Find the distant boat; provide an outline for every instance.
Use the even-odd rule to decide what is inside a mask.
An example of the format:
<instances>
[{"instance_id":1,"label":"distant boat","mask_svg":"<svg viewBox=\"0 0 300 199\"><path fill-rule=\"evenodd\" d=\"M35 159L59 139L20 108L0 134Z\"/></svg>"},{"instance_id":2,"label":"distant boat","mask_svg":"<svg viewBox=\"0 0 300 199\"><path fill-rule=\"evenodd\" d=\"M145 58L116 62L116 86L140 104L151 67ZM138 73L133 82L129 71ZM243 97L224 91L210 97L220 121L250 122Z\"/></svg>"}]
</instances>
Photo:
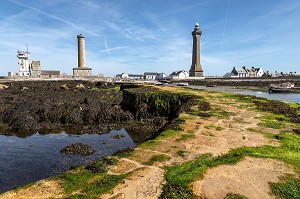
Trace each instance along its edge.
<instances>
[{"instance_id":1,"label":"distant boat","mask_svg":"<svg viewBox=\"0 0 300 199\"><path fill-rule=\"evenodd\" d=\"M179 82L181 83L177 83L177 86L187 87L188 85L188 83L186 82Z\"/></svg>"},{"instance_id":2,"label":"distant boat","mask_svg":"<svg viewBox=\"0 0 300 199\"><path fill-rule=\"evenodd\" d=\"M206 85L206 87L217 87L217 85Z\"/></svg>"},{"instance_id":3,"label":"distant boat","mask_svg":"<svg viewBox=\"0 0 300 199\"><path fill-rule=\"evenodd\" d=\"M278 92L291 92L295 91L294 86L296 86L292 83L288 82L284 83L276 84L270 84L269 87L269 93Z\"/></svg>"}]
</instances>

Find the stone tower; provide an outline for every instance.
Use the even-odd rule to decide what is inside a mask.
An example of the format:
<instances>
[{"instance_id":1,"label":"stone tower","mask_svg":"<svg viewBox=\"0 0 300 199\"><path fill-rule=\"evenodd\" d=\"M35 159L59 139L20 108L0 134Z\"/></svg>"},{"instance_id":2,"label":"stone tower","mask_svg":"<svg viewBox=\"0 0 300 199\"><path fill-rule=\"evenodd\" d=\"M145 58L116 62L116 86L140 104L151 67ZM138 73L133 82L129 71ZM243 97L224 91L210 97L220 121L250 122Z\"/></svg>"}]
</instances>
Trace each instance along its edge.
<instances>
[{"instance_id":1,"label":"stone tower","mask_svg":"<svg viewBox=\"0 0 300 199\"><path fill-rule=\"evenodd\" d=\"M78 45L78 68L82 68L86 67L86 60L85 45L85 36L81 34L79 35L77 35Z\"/></svg>"},{"instance_id":2,"label":"stone tower","mask_svg":"<svg viewBox=\"0 0 300 199\"><path fill-rule=\"evenodd\" d=\"M192 63L191 68L189 72L189 76L192 77L203 77L203 70L200 63L200 37L202 33L201 29L200 31L199 25L200 24L196 23L194 29L193 33L192 31L193 40L193 44L192 59Z\"/></svg>"},{"instance_id":3,"label":"stone tower","mask_svg":"<svg viewBox=\"0 0 300 199\"><path fill-rule=\"evenodd\" d=\"M73 75L76 76L91 76L92 74L92 69L86 67L86 60L85 43L85 36L81 34L79 35L77 35L78 49L78 67L74 68L73 69Z\"/></svg>"},{"instance_id":4,"label":"stone tower","mask_svg":"<svg viewBox=\"0 0 300 199\"><path fill-rule=\"evenodd\" d=\"M19 76L30 76L30 52L28 51L28 47L27 45L27 49L26 51L22 51L18 50L17 53L18 60L19 72Z\"/></svg>"}]
</instances>

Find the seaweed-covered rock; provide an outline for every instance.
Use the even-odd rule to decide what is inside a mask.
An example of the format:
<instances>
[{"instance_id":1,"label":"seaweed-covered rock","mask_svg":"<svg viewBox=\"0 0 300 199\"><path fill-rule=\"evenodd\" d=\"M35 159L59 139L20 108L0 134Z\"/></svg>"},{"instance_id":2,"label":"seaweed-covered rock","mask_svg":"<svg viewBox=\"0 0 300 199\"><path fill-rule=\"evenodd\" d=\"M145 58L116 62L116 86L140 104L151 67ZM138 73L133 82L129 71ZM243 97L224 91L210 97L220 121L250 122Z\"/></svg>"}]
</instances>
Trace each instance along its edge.
<instances>
[{"instance_id":1,"label":"seaweed-covered rock","mask_svg":"<svg viewBox=\"0 0 300 199\"><path fill-rule=\"evenodd\" d=\"M77 134L86 133L106 133L113 129L115 123L118 128L124 128L137 134L139 138L134 141L144 141L154 132L156 133L171 120L177 117L179 113L185 105L192 101L193 97L186 95L160 91L157 89L135 85L121 86L122 90L114 89L108 89L115 86L113 84L101 82L75 81L25 81L23 82L11 82L9 88L1 90L0 101L0 124L3 128L2 134L17 134L23 132L28 136L37 132L43 132L59 130ZM20 90L25 87L30 88L27 90Z\"/></svg>"},{"instance_id":2,"label":"seaweed-covered rock","mask_svg":"<svg viewBox=\"0 0 300 199\"><path fill-rule=\"evenodd\" d=\"M298 113L298 109L292 107L285 103L280 101L272 100L264 102L260 101L256 100L258 101L254 101L254 102L259 109L262 110L271 112L277 114L282 114L288 117L291 121L296 123L300 123L300 116Z\"/></svg>"},{"instance_id":3,"label":"seaweed-covered rock","mask_svg":"<svg viewBox=\"0 0 300 199\"><path fill-rule=\"evenodd\" d=\"M64 154L68 154L79 155L85 156L93 154L96 150L88 145L80 143L76 143L69 145L63 148L60 152Z\"/></svg>"},{"instance_id":4,"label":"seaweed-covered rock","mask_svg":"<svg viewBox=\"0 0 300 199\"><path fill-rule=\"evenodd\" d=\"M102 173L107 171L108 166L109 166L113 165L117 163L117 160L115 158L109 157L104 157L100 159L99 159L92 163L87 165L84 169L91 171L93 173Z\"/></svg>"}]
</instances>

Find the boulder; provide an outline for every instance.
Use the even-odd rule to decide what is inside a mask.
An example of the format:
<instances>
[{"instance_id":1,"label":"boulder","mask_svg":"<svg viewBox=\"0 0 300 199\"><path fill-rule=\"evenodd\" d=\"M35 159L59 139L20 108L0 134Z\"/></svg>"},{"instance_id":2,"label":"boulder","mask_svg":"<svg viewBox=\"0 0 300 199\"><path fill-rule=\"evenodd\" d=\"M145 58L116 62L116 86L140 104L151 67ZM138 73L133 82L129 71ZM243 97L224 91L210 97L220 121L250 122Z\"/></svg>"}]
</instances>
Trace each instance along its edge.
<instances>
[{"instance_id":1,"label":"boulder","mask_svg":"<svg viewBox=\"0 0 300 199\"><path fill-rule=\"evenodd\" d=\"M79 155L85 156L93 154L96 150L88 145L80 143L76 143L69 145L63 148L60 152L64 154L68 154Z\"/></svg>"},{"instance_id":2,"label":"boulder","mask_svg":"<svg viewBox=\"0 0 300 199\"><path fill-rule=\"evenodd\" d=\"M85 86L82 84L78 84L78 86L77 84L75 88L80 89L84 89L85 91Z\"/></svg>"},{"instance_id":3,"label":"boulder","mask_svg":"<svg viewBox=\"0 0 300 199\"><path fill-rule=\"evenodd\" d=\"M64 90L69 90L69 88L67 84L64 84L59 87Z\"/></svg>"},{"instance_id":4,"label":"boulder","mask_svg":"<svg viewBox=\"0 0 300 199\"><path fill-rule=\"evenodd\" d=\"M10 86L8 86L4 84L0 84L0 90L8 88Z\"/></svg>"}]
</instances>

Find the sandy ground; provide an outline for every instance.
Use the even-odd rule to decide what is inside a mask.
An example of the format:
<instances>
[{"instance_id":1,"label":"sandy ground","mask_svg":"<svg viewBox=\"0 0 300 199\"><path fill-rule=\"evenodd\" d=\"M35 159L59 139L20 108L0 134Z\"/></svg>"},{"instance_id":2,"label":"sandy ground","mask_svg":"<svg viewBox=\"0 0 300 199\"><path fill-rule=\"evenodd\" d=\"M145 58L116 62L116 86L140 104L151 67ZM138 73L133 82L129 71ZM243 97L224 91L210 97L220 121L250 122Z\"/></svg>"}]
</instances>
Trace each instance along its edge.
<instances>
[{"instance_id":1,"label":"sandy ground","mask_svg":"<svg viewBox=\"0 0 300 199\"><path fill-rule=\"evenodd\" d=\"M278 146L279 142L249 130L249 128L255 129L259 129L273 133L278 133L278 130L263 128L257 124L261 121L257 118L263 114L246 108L244 104L228 98L220 98L218 93L212 93L208 94L204 92L192 91L196 94L206 96L210 95L209 101L212 107L225 111L230 112L230 116L223 119L212 117L205 119L195 116L184 114L180 117L187 118L186 122L183 126L184 130L174 137L166 138L151 147L139 147L134 150L132 156L120 159L118 164L110 168L109 174L118 174L130 172L133 173L109 193L98 198L124 198L128 199L149 198L156 198L161 194L164 181L164 166L181 163L192 160L204 153L210 153L215 156L225 154L232 149L238 148L243 146L258 147L256 146L271 145ZM210 169L205 175L203 179L192 184L193 192L200 197L212 199L223 198L230 192L242 194L250 198L275 198L270 193L269 182L278 182L280 177L293 172L287 165L277 160L246 157L235 165L224 165ZM49 198L47 197L59 198L63 196L61 189L55 181L47 180L42 183L16 192L12 191L0 196L0 198L22 198L23 195L27 198ZM157 162L150 166L144 164L155 155L163 155L170 158L164 162ZM193 135L193 138L181 139L183 134ZM162 89L170 90L176 88L164 87ZM184 152L184 155L178 156L179 151Z\"/></svg>"},{"instance_id":2,"label":"sandy ground","mask_svg":"<svg viewBox=\"0 0 300 199\"><path fill-rule=\"evenodd\" d=\"M56 180L52 180L46 179L47 180L43 180L39 181L32 186L28 188L21 189L18 191L10 191L0 196L0 199L4 199L8 198L13 199L45 199L55 197L55 198L59 198L63 197L63 190L59 185L59 184Z\"/></svg>"},{"instance_id":3,"label":"sandy ground","mask_svg":"<svg viewBox=\"0 0 300 199\"><path fill-rule=\"evenodd\" d=\"M214 199L225 198L228 193L232 193L241 194L250 198L264 198L262 199L277 198L270 194L269 186L269 182L279 182L279 177L285 175L289 173L292 174L292 170L288 169L285 164L279 161L271 159L262 159L246 157L235 165L230 166L224 165L214 168L210 169L206 174L203 180L192 183L194 193L205 198Z\"/></svg>"}]
</instances>

